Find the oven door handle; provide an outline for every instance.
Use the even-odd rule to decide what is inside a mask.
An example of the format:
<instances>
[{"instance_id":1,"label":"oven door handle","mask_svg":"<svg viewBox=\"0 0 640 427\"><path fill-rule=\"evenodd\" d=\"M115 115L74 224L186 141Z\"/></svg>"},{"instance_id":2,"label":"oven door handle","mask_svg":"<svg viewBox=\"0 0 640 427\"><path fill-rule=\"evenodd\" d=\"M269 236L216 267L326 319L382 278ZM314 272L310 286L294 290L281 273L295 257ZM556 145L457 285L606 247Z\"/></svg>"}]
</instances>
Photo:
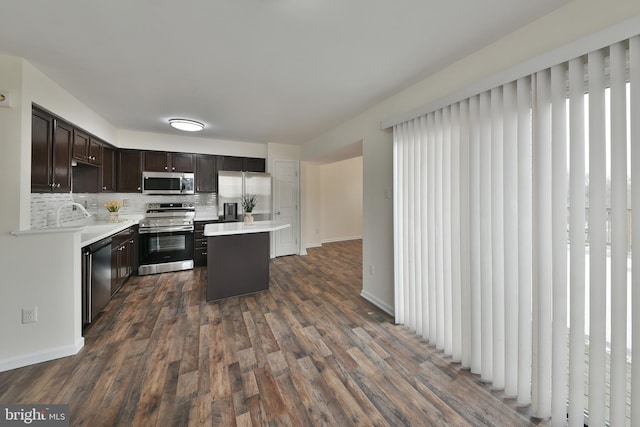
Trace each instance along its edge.
<instances>
[{"instance_id":1,"label":"oven door handle","mask_svg":"<svg viewBox=\"0 0 640 427\"><path fill-rule=\"evenodd\" d=\"M159 227L154 227L142 228L144 227L139 228L139 234L163 233L164 232L194 231L194 226L181 226Z\"/></svg>"}]
</instances>

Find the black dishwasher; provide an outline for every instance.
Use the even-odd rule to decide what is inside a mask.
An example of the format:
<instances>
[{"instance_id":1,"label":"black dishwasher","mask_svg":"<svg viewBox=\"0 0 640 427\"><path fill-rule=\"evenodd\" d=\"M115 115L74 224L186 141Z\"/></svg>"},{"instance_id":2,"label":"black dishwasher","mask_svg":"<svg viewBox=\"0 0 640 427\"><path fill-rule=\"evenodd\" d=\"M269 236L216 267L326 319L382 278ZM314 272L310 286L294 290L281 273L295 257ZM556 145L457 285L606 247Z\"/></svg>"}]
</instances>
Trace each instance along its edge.
<instances>
[{"instance_id":1,"label":"black dishwasher","mask_svg":"<svg viewBox=\"0 0 640 427\"><path fill-rule=\"evenodd\" d=\"M83 325L90 324L101 311L109 301L111 296L111 238L107 238L88 246L83 249L84 259L84 274L83 281L84 285L82 302L83 302L82 314L83 318Z\"/></svg>"}]
</instances>

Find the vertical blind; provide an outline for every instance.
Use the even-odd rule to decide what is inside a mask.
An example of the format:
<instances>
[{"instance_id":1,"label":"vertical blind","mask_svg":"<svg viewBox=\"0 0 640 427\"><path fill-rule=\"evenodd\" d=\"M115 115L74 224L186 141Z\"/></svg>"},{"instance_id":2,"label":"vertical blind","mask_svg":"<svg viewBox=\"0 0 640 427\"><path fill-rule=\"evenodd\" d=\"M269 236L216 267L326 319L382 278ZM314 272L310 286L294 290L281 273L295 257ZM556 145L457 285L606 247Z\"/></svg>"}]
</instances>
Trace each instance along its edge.
<instances>
[{"instance_id":1,"label":"vertical blind","mask_svg":"<svg viewBox=\"0 0 640 427\"><path fill-rule=\"evenodd\" d=\"M631 249L640 246L640 227L631 228L631 223L640 223L640 102L640 35L479 94L394 127L395 322L406 325L448 355L522 405L530 405L531 416L551 419L553 425L582 425L586 415L590 426L640 424L640 373L632 364L632 343L640 343L640 273L640 252ZM628 393L632 402L628 419Z\"/></svg>"}]
</instances>

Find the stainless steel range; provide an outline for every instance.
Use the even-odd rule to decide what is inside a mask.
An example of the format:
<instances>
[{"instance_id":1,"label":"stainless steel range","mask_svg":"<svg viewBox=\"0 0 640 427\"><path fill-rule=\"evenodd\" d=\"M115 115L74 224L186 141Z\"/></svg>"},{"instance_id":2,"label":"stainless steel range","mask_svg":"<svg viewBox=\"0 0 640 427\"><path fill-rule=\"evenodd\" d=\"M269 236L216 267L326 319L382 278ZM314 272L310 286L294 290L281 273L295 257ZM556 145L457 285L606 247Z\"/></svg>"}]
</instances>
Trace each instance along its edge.
<instances>
[{"instance_id":1,"label":"stainless steel range","mask_svg":"<svg viewBox=\"0 0 640 427\"><path fill-rule=\"evenodd\" d=\"M188 202L181 203L148 203L145 218L139 223L139 265L138 274L143 275L191 269L194 267L194 226L195 208L194 203Z\"/></svg>"}]
</instances>

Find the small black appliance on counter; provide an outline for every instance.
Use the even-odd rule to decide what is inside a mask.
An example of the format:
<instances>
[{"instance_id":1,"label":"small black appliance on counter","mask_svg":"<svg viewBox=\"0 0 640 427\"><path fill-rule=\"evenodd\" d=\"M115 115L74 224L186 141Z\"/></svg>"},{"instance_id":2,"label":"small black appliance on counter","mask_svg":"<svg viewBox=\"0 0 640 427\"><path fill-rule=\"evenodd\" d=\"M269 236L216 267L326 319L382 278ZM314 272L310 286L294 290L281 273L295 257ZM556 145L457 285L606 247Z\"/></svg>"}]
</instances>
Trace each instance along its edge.
<instances>
[{"instance_id":1,"label":"small black appliance on counter","mask_svg":"<svg viewBox=\"0 0 640 427\"><path fill-rule=\"evenodd\" d=\"M238 204L236 203L224 203L223 220L226 221L235 221L238 219L237 214L237 210Z\"/></svg>"}]
</instances>

